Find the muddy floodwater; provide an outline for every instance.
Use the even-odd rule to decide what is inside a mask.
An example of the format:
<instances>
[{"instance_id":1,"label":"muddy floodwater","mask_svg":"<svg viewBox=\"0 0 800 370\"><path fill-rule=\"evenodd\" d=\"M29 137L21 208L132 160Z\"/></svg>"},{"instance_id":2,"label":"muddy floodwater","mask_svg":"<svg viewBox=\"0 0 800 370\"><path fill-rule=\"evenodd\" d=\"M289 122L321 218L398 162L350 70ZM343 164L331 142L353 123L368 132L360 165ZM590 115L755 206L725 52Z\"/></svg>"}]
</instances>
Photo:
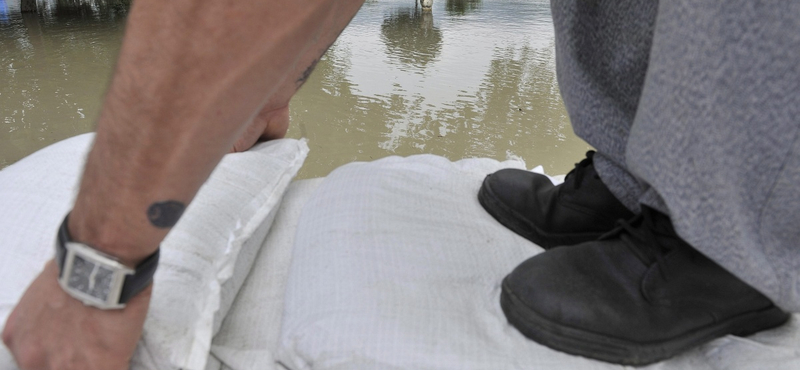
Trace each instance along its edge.
<instances>
[{"instance_id":1,"label":"muddy floodwater","mask_svg":"<svg viewBox=\"0 0 800 370\"><path fill-rule=\"evenodd\" d=\"M290 138L308 137L311 151L299 177L304 178L324 176L338 166L353 161L368 161L392 155L436 154L455 160L468 157L523 158L530 167L541 164L550 173L566 173L589 147L573 134L556 82L553 32L548 1L480 0L434 0L432 11L423 11L414 0L367 0L360 12L319 63L313 75L292 101ZM39 13L20 13L18 0L0 0L0 169L47 145L92 130L122 37L127 9L100 1L52 0L39 4Z\"/></svg>"}]
</instances>

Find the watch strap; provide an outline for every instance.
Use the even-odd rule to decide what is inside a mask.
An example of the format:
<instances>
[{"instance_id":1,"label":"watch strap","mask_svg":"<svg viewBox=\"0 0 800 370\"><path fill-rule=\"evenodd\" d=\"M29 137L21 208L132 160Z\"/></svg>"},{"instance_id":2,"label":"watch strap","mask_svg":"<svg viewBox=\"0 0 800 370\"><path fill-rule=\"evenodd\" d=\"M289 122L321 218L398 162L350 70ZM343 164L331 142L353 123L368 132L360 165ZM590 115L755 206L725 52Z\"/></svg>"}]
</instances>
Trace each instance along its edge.
<instances>
[{"instance_id":1,"label":"watch strap","mask_svg":"<svg viewBox=\"0 0 800 370\"><path fill-rule=\"evenodd\" d=\"M136 267L134 275L129 275L125 277L125 281L120 294L119 303L124 304L152 283L153 279L158 263L160 256L160 248L159 248Z\"/></svg>"},{"instance_id":2,"label":"watch strap","mask_svg":"<svg viewBox=\"0 0 800 370\"><path fill-rule=\"evenodd\" d=\"M58 265L59 269L59 280L63 275L63 267L65 263L66 255L66 249L65 245L70 239L68 228L68 215L64 219L59 229L57 237L56 250L56 261Z\"/></svg>"},{"instance_id":3,"label":"watch strap","mask_svg":"<svg viewBox=\"0 0 800 370\"><path fill-rule=\"evenodd\" d=\"M155 272L157 268L160 256L160 248L136 266L134 275L126 275L118 302L121 304L125 304L133 297L152 283ZM62 277L66 254L66 243L72 242L68 227L68 220L69 214L67 214L58 231L58 240L56 244L56 258L59 268L59 278Z\"/></svg>"}]
</instances>

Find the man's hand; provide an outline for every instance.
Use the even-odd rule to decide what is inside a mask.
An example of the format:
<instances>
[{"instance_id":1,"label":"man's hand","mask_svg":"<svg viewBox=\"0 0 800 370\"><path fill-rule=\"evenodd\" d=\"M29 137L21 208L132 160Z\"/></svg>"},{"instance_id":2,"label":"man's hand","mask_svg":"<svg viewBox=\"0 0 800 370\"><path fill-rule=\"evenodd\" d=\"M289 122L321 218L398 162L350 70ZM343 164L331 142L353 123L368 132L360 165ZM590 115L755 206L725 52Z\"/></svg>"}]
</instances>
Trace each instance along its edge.
<instances>
[{"instance_id":1,"label":"man's hand","mask_svg":"<svg viewBox=\"0 0 800 370\"><path fill-rule=\"evenodd\" d=\"M243 134L237 140L233 147L232 152L242 152L247 150L253 146L259 140L270 140L283 138L286 134L289 124L289 111L288 104L278 108L268 106L261 110L255 118L250 123Z\"/></svg>"},{"instance_id":2,"label":"man's hand","mask_svg":"<svg viewBox=\"0 0 800 370\"><path fill-rule=\"evenodd\" d=\"M155 251L174 223L154 223L148 210L166 201L188 205L226 152L251 146L259 137L270 138L284 136L288 122L288 102L310 74L319 59L357 12L364 0L320 0L297 2L259 1L136 0L131 10L117 64L99 117L94 145L88 156L75 205L70 215L70 230L74 240L90 244L132 266ZM123 310L104 311L88 307L65 293L57 283L57 268L52 261L28 289L7 321L2 337L22 369L126 369L142 331L152 287L136 295Z\"/></svg>"},{"instance_id":3,"label":"man's hand","mask_svg":"<svg viewBox=\"0 0 800 370\"><path fill-rule=\"evenodd\" d=\"M88 369L120 370L127 369L143 327L152 291L152 285L137 295L122 310L102 310L87 306L67 294L57 283L58 269L54 261L50 261L28 289L8 319L2 335L3 340L23 370L42 369Z\"/></svg>"}]
</instances>

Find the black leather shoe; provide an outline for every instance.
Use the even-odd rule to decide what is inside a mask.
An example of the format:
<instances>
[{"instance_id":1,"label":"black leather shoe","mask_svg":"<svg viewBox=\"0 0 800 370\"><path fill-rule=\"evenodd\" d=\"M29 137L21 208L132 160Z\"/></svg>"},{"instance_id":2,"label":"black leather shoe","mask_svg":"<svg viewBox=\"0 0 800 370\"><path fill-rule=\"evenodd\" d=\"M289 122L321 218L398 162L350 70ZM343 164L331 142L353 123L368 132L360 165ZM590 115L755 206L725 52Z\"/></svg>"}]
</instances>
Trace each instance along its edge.
<instances>
[{"instance_id":1,"label":"black leather shoe","mask_svg":"<svg viewBox=\"0 0 800 370\"><path fill-rule=\"evenodd\" d=\"M594 151L589 151L586 157L566 177L564 183L555 187L546 176L518 169L504 169L487 176L478 194L479 201L486 211L502 224L516 233L546 249L557 246L572 245L587 241L595 240L615 227L617 220L630 218L634 216L608 189L599 178L593 166Z\"/></svg>"},{"instance_id":2,"label":"black leather shoe","mask_svg":"<svg viewBox=\"0 0 800 370\"><path fill-rule=\"evenodd\" d=\"M629 222L620 222L620 227L598 240L566 248L553 249L528 259L505 278L502 286L501 305L509 322L530 339L560 351L624 365L644 365L665 359L692 347L728 334L743 336L783 324L790 316L778 308L767 298L695 250L677 236L668 217L648 208L643 208L643 214Z\"/></svg>"}]
</instances>

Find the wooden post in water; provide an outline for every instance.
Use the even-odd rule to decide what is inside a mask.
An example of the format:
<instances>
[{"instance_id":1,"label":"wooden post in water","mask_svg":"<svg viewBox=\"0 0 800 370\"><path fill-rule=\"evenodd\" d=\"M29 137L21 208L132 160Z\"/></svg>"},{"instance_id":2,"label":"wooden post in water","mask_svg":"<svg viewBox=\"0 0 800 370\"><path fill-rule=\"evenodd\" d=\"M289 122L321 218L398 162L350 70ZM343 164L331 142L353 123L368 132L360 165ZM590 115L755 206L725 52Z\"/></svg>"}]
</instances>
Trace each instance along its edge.
<instances>
[{"instance_id":1,"label":"wooden post in water","mask_svg":"<svg viewBox=\"0 0 800 370\"><path fill-rule=\"evenodd\" d=\"M37 12L37 0L20 0L20 4L21 12Z\"/></svg>"}]
</instances>

